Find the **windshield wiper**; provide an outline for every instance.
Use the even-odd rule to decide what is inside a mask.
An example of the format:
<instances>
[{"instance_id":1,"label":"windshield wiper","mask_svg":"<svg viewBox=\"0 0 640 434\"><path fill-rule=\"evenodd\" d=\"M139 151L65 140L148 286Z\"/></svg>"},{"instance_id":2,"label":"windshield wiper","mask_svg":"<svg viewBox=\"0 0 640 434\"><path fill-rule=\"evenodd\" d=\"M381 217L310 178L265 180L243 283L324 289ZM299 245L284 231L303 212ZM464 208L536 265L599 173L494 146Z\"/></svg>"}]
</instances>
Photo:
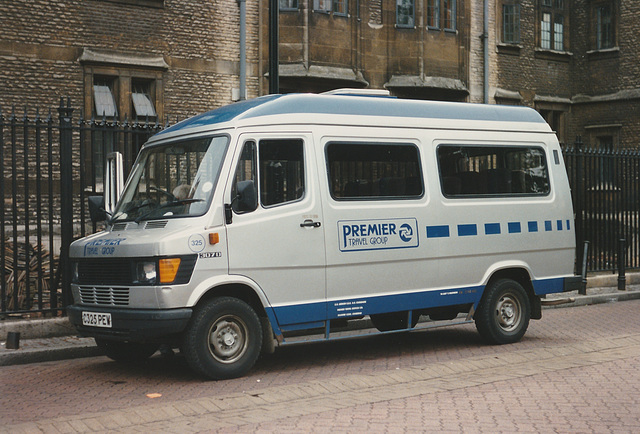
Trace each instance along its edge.
<instances>
[{"instance_id":1,"label":"windshield wiper","mask_svg":"<svg viewBox=\"0 0 640 434\"><path fill-rule=\"evenodd\" d=\"M175 206L185 205L198 202L203 202L203 199L195 199L184 199L165 203L156 208L152 209L136 218L134 221L138 223L151 214L159 210L170 207Z\"/></svg>"}]
</instances>

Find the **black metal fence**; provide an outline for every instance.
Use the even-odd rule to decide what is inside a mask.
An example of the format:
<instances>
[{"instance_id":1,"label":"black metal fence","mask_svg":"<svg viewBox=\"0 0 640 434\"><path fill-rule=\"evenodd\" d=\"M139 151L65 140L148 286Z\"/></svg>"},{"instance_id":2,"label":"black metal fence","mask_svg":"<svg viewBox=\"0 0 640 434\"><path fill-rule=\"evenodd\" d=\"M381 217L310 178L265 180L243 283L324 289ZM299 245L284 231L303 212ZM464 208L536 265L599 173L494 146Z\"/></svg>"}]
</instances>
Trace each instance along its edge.
<instances>
[{"instance_id":1,"label":"black metal fence","mask_svg":"<svg viewBox=\"0 0 640 434\"><path fill-rule=\"evenodd\" d=\"M114 122L107 119L84 119L81 112L75 120L69 101L61 101L56 114L16 114L15 109L6 115L0 108L0 189L3 197L0 207L0 316L42 313L59 314L71 302L68 248L73 239L94 232L97 228L89 222L86 196L102 193L103 173L108 152L118 151L123 154L126 177L141 146L149 137L165 127L154 120ZM584 148L578 143L563 150L572 191L577 238L576 271L580 272L584 258L588 271L614 271L623 259L626 269L640 269L640 152L636 150L604 150ZM587 256L583 258L583 245L589 241Z\"/></svg>"},{"instance_id":2,"label":"black metal fence","mask_svg":"<svg viewBox=\"0 0 640 434\"><path fill-rule=\"evenodd\" d=\"M152 135L164 128L157 121L139 120L118 122L106 119L84 119L81 113L74 119L74 110L68 101L61 100L56 113L36 114L18 114L14 107L9 114L0 111L0 188L3 198L0 205L0 318L15 314L60 313L72 300L69 292L70 272L67 262L69 245L74 240L98 229L89 221L86 196L101 193L107 153L118 150L123 156L126 177L142 144Z\"/></svg>"},{"instance_id":3,"label":"black metal fence","mask_svg":"<svg viewBox=\"0 0 640 434\"><path fill-rule=\"evenodd\" d=\"M640 151L636 149L605 149L583 148L579 139L575 145L564 150L565 161L572 191L577 239L577 263L581 265L586 258L587 271L614 271L621 265L628 269L640 269ZM587 256L583 259L584 243L588 242Z\"/></svg>"}]
</instances>

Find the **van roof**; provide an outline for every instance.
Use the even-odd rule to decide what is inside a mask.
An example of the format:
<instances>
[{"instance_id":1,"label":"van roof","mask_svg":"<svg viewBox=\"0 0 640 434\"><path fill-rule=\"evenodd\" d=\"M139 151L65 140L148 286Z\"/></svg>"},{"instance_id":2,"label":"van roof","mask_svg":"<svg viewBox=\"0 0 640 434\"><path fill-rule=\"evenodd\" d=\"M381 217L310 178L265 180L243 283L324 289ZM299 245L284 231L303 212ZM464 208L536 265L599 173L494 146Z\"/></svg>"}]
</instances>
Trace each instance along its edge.
<instances>
[{"instance_id":1,"label":"van roof","mask_svg":"<svg viewBox=\"0 0 640 434\"><path fill-rule=\"evenodd\" d=\"M520 106L509 106L416 100L346 95L292 94L280 94L264 96L232 104L186 119L159 133L164 134L182 132L196 128L207 127L238 120L278 115L295 115L306 114L310 115L367 116L426 119L449 119L459 121L478 121L539 123L546 124L545 120L533 109Z\"/></svg>"}]
</instances>

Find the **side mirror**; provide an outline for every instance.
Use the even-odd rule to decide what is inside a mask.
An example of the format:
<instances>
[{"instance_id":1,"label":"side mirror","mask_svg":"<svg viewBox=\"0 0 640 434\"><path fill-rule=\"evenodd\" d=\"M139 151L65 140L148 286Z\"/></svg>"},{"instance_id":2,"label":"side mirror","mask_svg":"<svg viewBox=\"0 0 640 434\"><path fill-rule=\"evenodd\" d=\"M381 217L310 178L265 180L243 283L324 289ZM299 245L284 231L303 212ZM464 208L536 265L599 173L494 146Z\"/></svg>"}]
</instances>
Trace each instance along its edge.
<instances>
[{"instance_id":1,"label":"side mirror","mask_svg":"<svg viewBox=\"0 0 640 434\"><path fill-rule=\"evenodd\" d=\"M237 212L249 212L254 211L257 207L257 191L255 183L253 180L245 180L237 183L237 201L233 209Z\"/></svg>"},{"instance_id":2,"label":"side mirror","mask_svg":"<svg viewBox=\"0 0 640 434\"><path fill-rule=\"evenodd\" d=\"M107 215L106 211L104 207L104 196L89 196L88 199L89 212L90 216L92 222L95 223L107 220Z\"/></svg>"}]
</instances>

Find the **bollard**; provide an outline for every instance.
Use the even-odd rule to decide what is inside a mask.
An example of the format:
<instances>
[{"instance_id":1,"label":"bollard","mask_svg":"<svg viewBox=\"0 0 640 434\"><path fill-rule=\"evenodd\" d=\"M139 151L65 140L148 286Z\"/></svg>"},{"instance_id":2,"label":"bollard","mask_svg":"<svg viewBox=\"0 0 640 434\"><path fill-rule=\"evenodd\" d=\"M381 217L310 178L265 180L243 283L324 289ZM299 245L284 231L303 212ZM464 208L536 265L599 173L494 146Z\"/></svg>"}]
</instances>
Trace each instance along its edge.
<instances>
[{"instance_id":1,"label":"bollard","mask_svg":"<svg viewBox=\"0 0 640 434\"><path fill-rule=\"evenodd\" d=\"M579 294L582 295L586 295L587 281L587 276L586 278L587 270L587 257L589 245L589 241L585 241L584 244L583 256L582 267L582 285L580 289L579 290Z\"/></svg>"},{"instance_id":2,"label":"bollard","mask_svg":"<svg viewBox=\"0 0 640 434\"><path fill-rule=\"evenodd\" d=\"M8 332L7 337L6 345L6 349L19 349L20 332Z\"/></svg>"},{"instance_id":3,"label":"bollard","mask_svg":"<svg viewBox=\"0 0 640 434\"><path fill-rule=\"evenodd\" d=\"M619 239L618 263L618 290L626 290L625 262L625 247L626 239Z\"/></svg>"}]
</instances>

